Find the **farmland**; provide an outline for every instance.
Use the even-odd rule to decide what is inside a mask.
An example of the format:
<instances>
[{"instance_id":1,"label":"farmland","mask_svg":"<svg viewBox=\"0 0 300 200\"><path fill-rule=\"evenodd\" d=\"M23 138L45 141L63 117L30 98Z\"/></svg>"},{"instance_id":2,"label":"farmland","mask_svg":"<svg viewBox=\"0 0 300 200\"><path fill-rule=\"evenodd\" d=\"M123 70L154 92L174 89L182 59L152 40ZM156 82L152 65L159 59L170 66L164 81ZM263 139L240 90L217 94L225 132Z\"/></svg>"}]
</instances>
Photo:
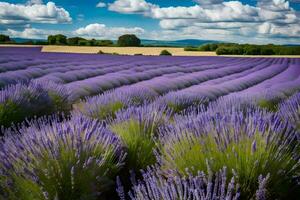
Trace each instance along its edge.
<instances>
[{"instance_id":1,"label":"farmland","mask_svg":"<svg viewBox=\"0 0 300 200\"><path fill-rule=\"evenodd\" d=\"M170 56L137 56L98 54L86 54L56 53L54 47L49 46L47 52L41 52L41 47L0 47L0 122L1 128L0 157L0 199L106 199L199 199L203 200L224 199L295 199L300 193L299 179L300 169L299 145L300 117L300 58L274 57Z\"/></svg>"}]
</instances>

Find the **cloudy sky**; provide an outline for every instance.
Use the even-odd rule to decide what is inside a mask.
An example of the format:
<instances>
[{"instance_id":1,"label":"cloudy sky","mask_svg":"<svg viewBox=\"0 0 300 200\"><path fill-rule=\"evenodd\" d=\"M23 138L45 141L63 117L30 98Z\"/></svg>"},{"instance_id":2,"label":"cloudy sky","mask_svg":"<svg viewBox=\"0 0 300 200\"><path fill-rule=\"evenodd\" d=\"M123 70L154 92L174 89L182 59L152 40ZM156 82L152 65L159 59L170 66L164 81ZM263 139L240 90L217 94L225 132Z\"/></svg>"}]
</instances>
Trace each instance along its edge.
<instances>
[{"instance_id":1,"label":"cloudy sky","mask_svg":"<svg viewBox=\"0 0 300 200\"><path fill-rule=\"evenodd\" d=\"M218 40L223 41L245 43L261 43L300 44L300 0L235 0L231 1L223 0L49 0L0 0L0 32L10 35L11 37L34 38L45 38L50 34L61 33L70 36L80 36L89 38L108 39L116 39L119 35L127 33L133 33L144 39L170 40L189 39Z\"/></svg>"}]
</instances>

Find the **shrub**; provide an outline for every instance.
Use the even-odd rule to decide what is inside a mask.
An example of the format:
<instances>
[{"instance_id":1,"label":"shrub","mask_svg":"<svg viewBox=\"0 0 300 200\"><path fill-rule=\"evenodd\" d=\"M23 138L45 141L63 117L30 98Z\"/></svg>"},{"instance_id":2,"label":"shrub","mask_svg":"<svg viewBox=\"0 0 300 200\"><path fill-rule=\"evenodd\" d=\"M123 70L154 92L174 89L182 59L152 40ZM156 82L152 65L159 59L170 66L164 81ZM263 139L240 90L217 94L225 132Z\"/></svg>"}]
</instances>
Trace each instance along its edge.
<instances>
[{"instance_id":1,"label":"shrub","mask_svg":"<svg viewBox=\"0 0 300 200\"><path fill-rule=\"evenodd\" d=\"M84 199L95 200L100 198L105 199L105 193L111 190L114 185L114 180L119 168L123 165L124 156L120 142L116 136L104 128L99 122L76 116L69 121L57 122L58 120L53 121L48 125L38 123L39 127L33 124L28 128L24 127L20 130L20 134L10 134L1 145L0 162L0 186L3 190L0 195L4 199L18 200L45 199L68 199L77 200Z\"/></svg>"},{"instance_id":2,"label":"shrub","mask_svg":"<svg viewBox=\"0 0 300 200\"><path fill-rule=\"evenodd\" d=\"M280 99L263 99L259 101L258 104L259 107L267 110L273 112L277 112L278 108L278 104L280 103Z\"/></svg>"},{"instance_id":3,"label":"shrub","mask_svg":"<svg viewBox=\"0 0 300 200\"><path fill-rule=\"evenodd\" d=\"M200 115L192 121L184 122L175 120L176 125L162 132L160 139L162 143L159 148L161 153L158 159L161 163L162 169L167 172L171 169L177 170L181 175L186 175L187 167L191 173L195 175L198 171L205 171L208 163L213 173L215 173L224 166L228 167L230 176L236 175L241 188L242 199L252 199L258 185L257 181L260 175L266 176L270 174L268 186L269 194L273 199L280 198L287 198L288 195L299 192L299 186L295 186L295 178L300 169L297 163L299 158L294 156L299 150L299 145L297 141L297 135L286 123L280 123L279 117L271 117L263 116L257 111L243 117L243 113L237 113L226 117L218 115L211 117Z\"/></svg>"},{"instance_id":4,"label":"shrub","mask_svg":"<svg viewBox=\"0 0 300 200\"><path fill-rule=\"evenodd\" d=\"M97 54L106 54L101 50L99 50Z\"/></svg>"},{"instance_id":5,"label":"shrub","mask_svg":"<svg viewBox=\"0 0 300 200\"><path fill-rule=\"evenodd\" d=\"M139 46L141 45L141 41L136 35L130 34L126 34L124 35L123 35L118 38L118 43L117 41L118 46L126 47L127 46Z\"/></svg>"},{"instance_id":6,"label":"shrub","mask_svg":"<svg viewBox=\"0 0 300 200\"><path fill-rule=\"evenodd\" d=\"M161 170L156 168L149 168L148 170L143 172L143 179L135 183L135 181L129 195L133 200L142 200L147 199L156 200L160 200L164 199L169 200L177 199L184 200L192 199L207 200L232 200L239 199L240 195L239 187L234 178L227 180L226 168L222 169L215 175L209 172L207 176L205 172L200 172L194 176L191 175L187 177L178 177L178 176L166 178ZM118 181L118 188L117 190L121 199L125 199L125 194L123 190L122 184ZM258 192L262 197L264 194L264 186L265 185L261 184L261 190L258 190ZM266 182L266 179L262 179L262 183ZM259 200L263 200L263 198L256 198Z\"/></svg>"},{"instance_id":7,"label":"shrub","mask_svg":"<svg viewBox=\"0 0 300 200\"><path fill-rule=\"evenodd\" d=\"M283 102L279 105L279 113L281 117L291 123L296 130L300 131L300 93L298 93L294 95L287 100Z\"/></svg>"},{"instance_id":8,"label":"shrub","mask_svg":"<svg viewBox=\"0 0 300 200\"><path fill-rule=\"evenodd\" d=\"M110 118L115 118L117 112L121 110L121 109L125 109L131 106L141 106L154 100L157 96L159 95L152 90L148 88L136 87L123 87L122 89L106 92L104 94L93 97L86 98L84 102L79 103L74 109L87 116L98 119L103 120Z\"/></svg>"},{"instance_id":9,"label":"shrub","mask_svg":"<svg viewBox=\"0 0 300 200\"><path fill-rule=\"evenodd\" d=\"M149 106L137 107L132 107L124 111L118 112L115 120L111 123L110 128L113 132L119 135L125 146L127 150L126 165L127 170L133 170L137 172L141 169L145 169L146 167L155 163L156 161L153 151L155 144L154 136L157 136L159 127L163 125L168 117L168 115L164 113L165 109L162 107L153 105Z\"/></svg>"},{"instance_id":10,"label":"shrub","mask_svg":"<svg viewBox=\"0 0 300 200\"><path fill-rule=\"evenodd\" d=\"M184 51L200 51L200 49L196 47L186 47L185 46Z\"/></svg>"},{"instance_id":11,"label":"shrub","mask_svg":"<svg viewBox=\"0 0 300 200\"><path fill-rule=\"evenodd\" d=\"M165 50L162 50L160 54L160 56L172 56L172 55L169 51Z\"/></svg>"},{"instance_id":12,"label":"shrub","mask_svg":"<svg viewBox=\"0 0 300 200\"><path fill-rule=\"evenodd\" d=\"M69 112L71 109L71 103L69 100L69 94L63 86L60 86L50 82L31 82L27 84L21 84L21 83L7 87L0 92L0 125L5 127L9 127L13 123L17 123L22 122L26 118L30 118L36 116L41 116L50 114L54 112Z\"/></svg>"}]
</instances>

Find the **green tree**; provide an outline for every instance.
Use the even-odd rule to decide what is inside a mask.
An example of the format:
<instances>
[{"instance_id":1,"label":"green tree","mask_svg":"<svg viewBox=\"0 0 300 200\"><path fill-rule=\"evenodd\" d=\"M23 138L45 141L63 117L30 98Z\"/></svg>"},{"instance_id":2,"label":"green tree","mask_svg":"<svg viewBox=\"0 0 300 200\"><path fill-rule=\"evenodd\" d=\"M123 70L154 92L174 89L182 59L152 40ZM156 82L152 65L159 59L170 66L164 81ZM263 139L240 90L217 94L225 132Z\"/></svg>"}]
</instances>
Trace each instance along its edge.
<instances>
[{"instance_id":1,"label":"green tree","mask_svg":"<svg viewBox=\"0 0 300 200\"><path fill-rule=\"evenodd\" d=\"M11 41L10 37L6 35L0 34L0 43L10 42Z\"/></svg>"},{"instance_id":2,"label":"green tree","mask_svg":"<svg viewBox=\"0 0 300 200\"><path fill-rule=\"evenodd\" d=\"M52 45L56 44L56 37L53 35L49 35L47 40L48 42L48 44Z\"/></svg>"},{"instance_id":3,"label":"green tree","mask_svg":"<svg viewBox=\"0 0 300 200\"><path fill-rule=\"evenodd\" d=\"M123 35L118 38L118 43L117 41L118 46L126 47L127 46L139 46L141 45L141 41L136 35L130 34L125 34L127 35Z\"/></svg>"},{"instance_id":4,"label":"green tree","mask_svg":"<svg viewBox=\"0 0 300 200\"><path fill-rule=\"evenodd\" d=\"M67 44L73 46L79 45L78 44L80 40L84 40L84 38L78 37L71 37L73 38L68 38L67 40Z\"/></svg>"},{"instance_id":5,"label":"green tree","mask_svg":"<svg viewBox=\"0 0 300 200\"><path fill-rule=\"evenodd\" d=\"M56 43L60 45L63 44L67 44L67 37L65 35L59 34L57 35L56 36Z\"/></svg>"},{"instance_id":6,"label":"green tree","mask_svg":"<svg viewBox=\"0 0 300 200\"><path fill-rule=\"evenodd\" d=\"M61 34L56 34L58 35L49 35L48 38L48 43L52 45L62 45L67 44L67 38L66 36Z\"/></svg>"}]
</instances>

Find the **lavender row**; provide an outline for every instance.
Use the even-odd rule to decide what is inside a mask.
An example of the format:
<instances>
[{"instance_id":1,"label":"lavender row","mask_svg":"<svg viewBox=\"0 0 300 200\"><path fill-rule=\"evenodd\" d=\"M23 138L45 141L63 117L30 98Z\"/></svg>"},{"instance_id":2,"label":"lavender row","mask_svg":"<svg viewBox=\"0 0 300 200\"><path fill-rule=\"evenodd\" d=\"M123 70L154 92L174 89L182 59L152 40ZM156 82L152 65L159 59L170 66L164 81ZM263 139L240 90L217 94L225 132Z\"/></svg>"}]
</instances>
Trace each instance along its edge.
<instances>
[{"instance_id":1,"label":"lavender row","mask_svg":"<svg viewBox=\"0 0 300 200\"><path fill-rule=\"evenodd\" d=\"M299 93L281 104L279 113L273 113L253 107L242 108L240 99L233 99L231 104L237 107L228 113L228 105L223 101L213 102L205 109L194 108L183 114L174 114L168 107L155 103L139 106L130 107L117 111L114 117L103 121L88 118L77 113L73 113L71 117L63 120L56 117L38 119L18 128L7 129L0 145L0 182L1 198L10 199L117 199L117 193L120 199L199 199L203 200L218 199L255 199L259 200L268 199L296 199L300 189L299 182L299 133L296 129L299 123L299 116L300 104ZM119 97L111 96L111 100Z\"/></svg>"}]
</instances>

